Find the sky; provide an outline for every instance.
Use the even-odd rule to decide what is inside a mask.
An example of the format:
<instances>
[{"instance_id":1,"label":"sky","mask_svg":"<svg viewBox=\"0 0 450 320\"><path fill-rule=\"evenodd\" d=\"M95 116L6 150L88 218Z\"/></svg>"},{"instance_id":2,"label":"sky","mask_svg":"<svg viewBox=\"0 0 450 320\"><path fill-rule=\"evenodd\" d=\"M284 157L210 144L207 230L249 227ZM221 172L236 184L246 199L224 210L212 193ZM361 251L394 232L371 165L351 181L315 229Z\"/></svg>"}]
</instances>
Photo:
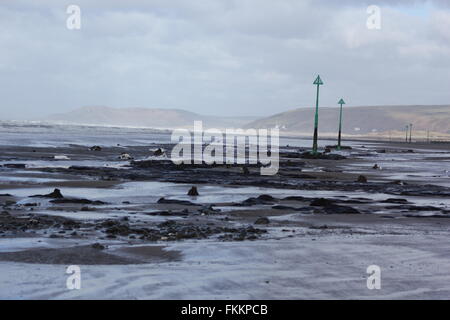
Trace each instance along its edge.
<instances>
[{"instance_id":1,"label":"sky","mask_svg":"<svg viewBox=\"0 0 450 320\"><path fill-rule=\"evenodd\" d=\"M419 1L385 0L157 0L140 1L43 0L0 0L0 119L35 119L85 106L176 108L203 114L221 116L266 116L300 107L313 107L316 90L313 82L319 73L324 83L320 90L320 106L336 106L340 98L344 98L348 106L424 104L450 104L450 0ZM67 29L68 5L77 5L81 10L81 29ZM367 25L369 4L380 7L380 29L369 29Z\"/></svg>"}]
</instances>

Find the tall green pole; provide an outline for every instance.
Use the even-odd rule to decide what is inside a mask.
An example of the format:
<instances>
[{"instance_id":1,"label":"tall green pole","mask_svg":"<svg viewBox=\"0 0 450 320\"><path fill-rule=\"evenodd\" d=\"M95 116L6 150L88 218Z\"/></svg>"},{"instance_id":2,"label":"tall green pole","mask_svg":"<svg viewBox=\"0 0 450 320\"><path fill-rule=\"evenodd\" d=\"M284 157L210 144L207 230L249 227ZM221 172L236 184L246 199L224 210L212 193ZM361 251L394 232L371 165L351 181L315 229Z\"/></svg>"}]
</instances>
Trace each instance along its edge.
<instances>
[{"instance_id":1,"label":"tall green pole","mask_svg":"<svg viewBox=\"0 0 450 320\"><path fill-rule=\"evenodd\" d=\"M412 130L413 124L410 124L410 128L409 143L413 142L412 141Z\"/></svg>"},{"instance_id":2,"label":"tall green pole","mask_svg":"<svg viewBox=\"0 0 450 320\"><path fill-rule=\"evenodd\" d=\"M342 108L344 103L345 105L345 101L341 98L338 104L340 104L340 110L339 125L338 140L338 144L336 149L339 150L341 149L341 140L342 122Z\"/></svg>"},{"instance_id":3,"label":"tall green pole","mask_svg":"<svg viewBox=\"0 0 450 320\"><path fill-rule=\"evenodd\" d=\"M312 152L313 154L317 154L318 144L318 116L319 96L319 86L324 84L323 83L321 79L319 74L313 84L317 85L316 104L315 117L314 128L313 145Z\"/></svg>"}]
</instances>

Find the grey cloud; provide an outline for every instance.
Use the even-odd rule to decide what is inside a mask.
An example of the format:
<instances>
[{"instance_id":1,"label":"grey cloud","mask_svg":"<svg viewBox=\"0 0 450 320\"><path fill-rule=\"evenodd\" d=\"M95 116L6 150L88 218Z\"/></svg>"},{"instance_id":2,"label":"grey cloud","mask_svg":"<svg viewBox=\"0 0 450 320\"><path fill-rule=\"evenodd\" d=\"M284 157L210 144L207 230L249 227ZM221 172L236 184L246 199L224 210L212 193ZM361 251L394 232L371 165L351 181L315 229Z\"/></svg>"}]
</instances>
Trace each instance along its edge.
<instances>
[{"instance_id":1,"label":"grey cloud","mask_svg":"<svg viewBox=\"0 0 450 320\"><path fill-rule=\"evenodd\" d=\"M114 1L76 1L82 8L82 30L70 31L65 28L66 5L75 1L46 1L38 5L31 1L20 0L8 3L0 9L0 94L3 99L0 116L5 118L36 117L42 114L65 111L84 105L108 105L116 107L142 106L147 107L182 108L201 113L221 115L266 115L301 106L312 105L314 97L313 79L319 72L325 80L322 100L324 105L335 105L338 97L345 96L349 105L397 104L443 104L449 102L450 94L446 86L450 81L448 10L440 4L433 7L431 19L411 16L386 3L382 13L383 28L376 32L365 27L367 17L366 8L353 1L346 1L345 7L329 1L258 1L254 0L228 1Z\"/></svg>"}]
</instances>

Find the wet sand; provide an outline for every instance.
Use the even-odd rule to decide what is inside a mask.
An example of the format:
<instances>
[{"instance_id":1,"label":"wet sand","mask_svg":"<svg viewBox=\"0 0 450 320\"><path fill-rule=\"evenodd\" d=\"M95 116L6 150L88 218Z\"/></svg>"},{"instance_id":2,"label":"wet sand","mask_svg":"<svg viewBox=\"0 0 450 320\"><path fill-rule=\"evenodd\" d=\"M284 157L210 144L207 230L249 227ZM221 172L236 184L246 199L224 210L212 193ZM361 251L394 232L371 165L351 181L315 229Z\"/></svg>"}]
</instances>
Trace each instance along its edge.
<instances>
[{"instance_id":1,"label":"wet sand","mask_svg":"<svg viewBox=\"0 0 450 320\"><path fill-rule=\"evenodd\" d=\"M99 249L95 244L90 246L77 246L66 248L36 249L32 249L15 252L0 252L0 261L6 261L39 264L88 265L100 265L133 264L174 261L179 260L180 256L179 252L173 251L167 252L163 250L164 246L146 246L128 247L110 251L100 245Z\"/></svg>"},{"instance_id":2,"label":"wet sand","mask_svg":"<svg viewBox=\"0 0 450 320\"><path fill-rule=\"evenodd\" d=\"M449 291L443 280L449 280L445 273L435 271L450 265L447 245L450 219L449 146L444 144L416 144L360 142L352 144L354 148L339 153L347 158L339 160L301 158L301 148L282 147L280 169L276 176L261 176L257 166L248 166L246 174L241 165L193 166L176 166L164 157L153 156L149 149L160 147L170 151L171 145L103 147L101 151L91 151L85 146L76 145L52 148L0 146L0 206L0 269L5 275L12 271L25 272L27 266L38 265L45 270L38 278L51 284L46 293L40 293L25 278L14 281L3 279L10 287L19 286L24 297L65 298L188 298L174 279L193 276L196 282L188 286L193 293L190 298L210 297L215 298L399 298L450 298ZM109 291L94 279L90 280L90 291L67 294L49 274L57 264L95 266L115 275L106 283L113 287L128 277L108 268L120 266L138 278L143 276L139 265L151 266L157 275L142 288L137 284L128 291L120 290ZM409 284L398 284L383 292L371 293L363 286L366 263L380 264L394 282L413 277ZM19 250L12 245L18 239L35 239L52 244L51 248L25 246ZM260 264L255 267L255 275L246 282L248 262L243 262L241 253ZM123 151L135 157L130 162L117 159ZM188 196L187 192L194 184L201 194L197 197ZM420 273L424 264L432 274L425 280ZM153 280L168 283L166 288L156 290ZM49 196L57 188L61 190L62 198L56 199ZM411 262L405 275L397 270L406 262ZM165 264L171 265L167 275L158 269ZM55 154L68 156L70 160L53 160ZM208 275L202 280L199 275L212 272L218 281ZM0 297L12 297L13 293L1 291ZM188 268L193 261L200 261L200 267ZM328 280L314 282L313 278L322 276ZM423 250L423 255L409 255L416 250ZM307 273L296 279L297 270ZM80 242L67 247L65 241ZM271 255L279 256L276 263L270 259ZM330 275L329 265L338 268ZM352 278L348 286L340 282ZM357 181L362 174L367 181ZM218 260L219 251L226 258ZM415 279L413 269L420 271ZM217 254L210 251L217 246ZM373 256L367 253L375 249Z\"/></svg>"}]
</instances>

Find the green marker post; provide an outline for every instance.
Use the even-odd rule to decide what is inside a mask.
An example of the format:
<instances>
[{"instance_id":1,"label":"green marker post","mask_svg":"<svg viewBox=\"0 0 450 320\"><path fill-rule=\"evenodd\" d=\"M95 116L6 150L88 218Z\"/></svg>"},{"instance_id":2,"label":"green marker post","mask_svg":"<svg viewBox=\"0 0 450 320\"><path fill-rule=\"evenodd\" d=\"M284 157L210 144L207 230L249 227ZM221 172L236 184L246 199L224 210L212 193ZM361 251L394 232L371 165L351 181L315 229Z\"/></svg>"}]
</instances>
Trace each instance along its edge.
<instances>
[{"instance_id":1,"label":"green marker post","mask_svg":"<svg viewBox=\"0 0 450 320\"><path fill-rule=\"evenodd\" d=\"M410 127L409 138L409 143L413 142L412 141L412 132L413 124L410 124L409 129Z\"/></svg>"},{"instance_id":2,"label":"green marker post","mask_svg":"<svg viewBox=\"0 0 450 320\"><path fill-rule=\"evenodd\" d=\"M338 144L336 149L339 150L341 149L341 140L342 122L342 108L344 103L345 105L345 101L341 98L338 104L340 104L340 114L339 123L338 140Z\"/></svg>"},{"instance_id":3,"label":"green marker post","mask_svg":"<svg viewBox=\"0 0 450 320\"><path fill-rule=\"evenodd\" d=\"M319 95L319 86L324 84L323 83L321 79L319 74L313 84L317 85L316 105L315 118L314 130L313 143L312 154L317 154L318 144L318 115Z\"/></svg>"}]
</instances>

